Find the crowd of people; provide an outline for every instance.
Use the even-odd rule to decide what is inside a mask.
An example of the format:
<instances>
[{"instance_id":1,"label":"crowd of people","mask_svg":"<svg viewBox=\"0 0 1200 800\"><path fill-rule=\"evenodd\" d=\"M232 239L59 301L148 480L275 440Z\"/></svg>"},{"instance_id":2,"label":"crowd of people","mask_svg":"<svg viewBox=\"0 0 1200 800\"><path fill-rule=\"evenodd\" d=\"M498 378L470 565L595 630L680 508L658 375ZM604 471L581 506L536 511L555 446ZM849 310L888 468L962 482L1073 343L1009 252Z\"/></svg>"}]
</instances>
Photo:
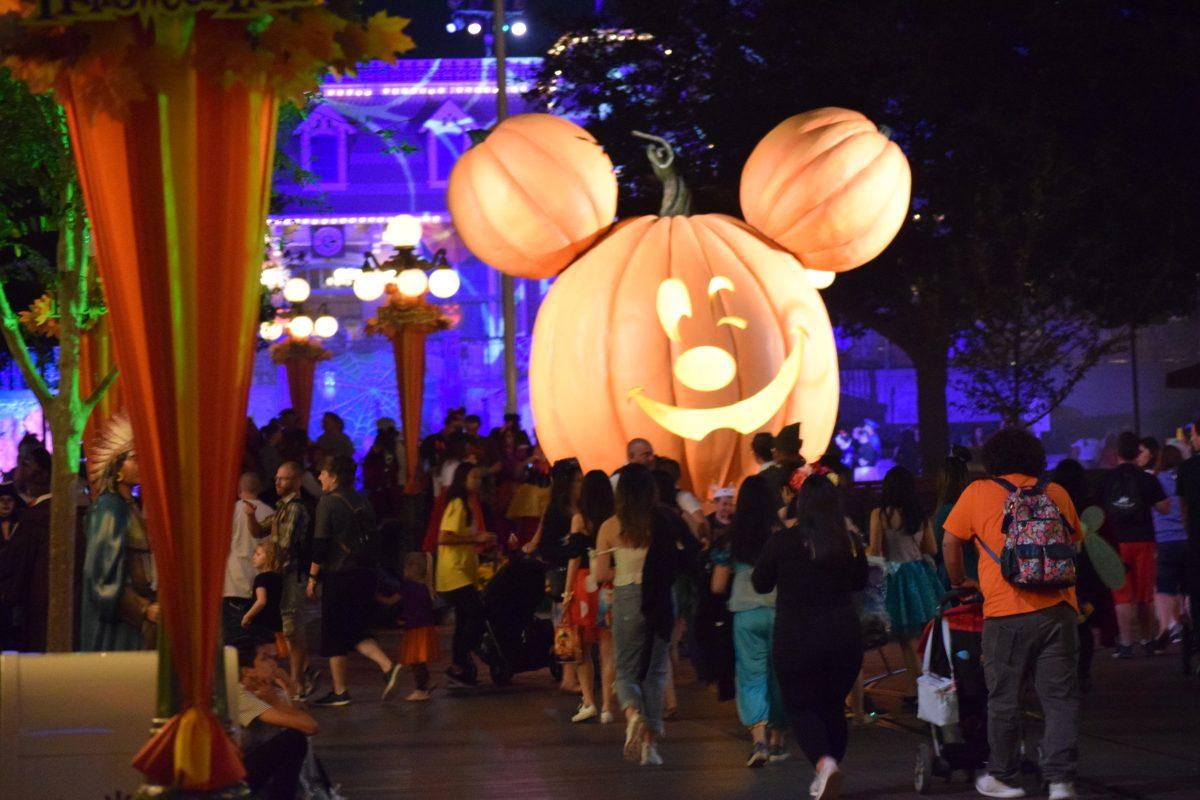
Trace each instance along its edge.
<instances>
[{"instance_id":1,"label":"crowd of people","mask_svg":"<svg viewBox=\"0 0 1200 800\"><path fill-rule=\"evenodd\" d=\"M298 787L329 786L308 742L319 727L309 710L350 705L348 659L361 656L378 671L383 701L398 694L404 669L412 676L408 701L428 701L436 684L429 667L442 659L438 624L454 617L446 681L458 691L477 686L486 615L480 590L505 562L535 560L545 567L547 609L555 628L552 647L563 665L562 688L580 696L572 724L624 722L624 757L647 767L662 764L665 724L678 710L675 678L684 655L721 699L735 699L738 720L748 730L748 768L784 762L793 741L813 766L812 797L837 798L849 736L846 709L861 704L863 651L872 645L863 616L870 564L882 567L886 626L903 656L905 703L915 707L920 638L951 588L983 594L983 668L987 675L989 767L976 786L984 797L1019 797L1017 712L1025 676L1036 662L1034 687L1046 721L1042 766L1054 800L1074 798L1079 693L1088 691L1096 646L1111 647L1116 659L1150 656L1181 642L1200 581L1200 423L1165 443L1127 433L1115 440L1119 464L1091 474L1076 460L1064 459L1049 473L1041 441L1022 429L1002 429L977 448L957 447L938 472L934 498L903 463L888 470L867 513L850 510L853 473L837 443L817 463L804 462L797 425L752 438L758 470L738 486L712 487L706 504L681 484L681 466L640 437L626 444L627 463L610 475L567 458L550 465L514 415L485 437L478 417L453 408L441 429L420 442L418 468L410 470L395 423L383 418L361 465L337 415L326 414L313 441L290 410L248 433L223 587L222 628L225 642L238 647L243 692L239 714L250 784L265 797L294 798ZM158 618L157 579L136 492L140 475L128 421L116 420L106 428L88 461L90 489L79 580L79 650L119 650L152 647ZM46 588L30 565L48 529L49 455L32 444L21 456L15 482L0 485L0 638L5 649L44 650ZM1010 525L1026 503L1056 510L1039 531L1074 544L1069 579L1039 583L1020 573ZM1100 537L1114 549L1124 570L1119 582L1079 544L1086 536ZM401 624L401 645L389 653L374 636L378 626ZM309 653L308 617L320 606L319 652Z\"/></svg>"}]
</instances>

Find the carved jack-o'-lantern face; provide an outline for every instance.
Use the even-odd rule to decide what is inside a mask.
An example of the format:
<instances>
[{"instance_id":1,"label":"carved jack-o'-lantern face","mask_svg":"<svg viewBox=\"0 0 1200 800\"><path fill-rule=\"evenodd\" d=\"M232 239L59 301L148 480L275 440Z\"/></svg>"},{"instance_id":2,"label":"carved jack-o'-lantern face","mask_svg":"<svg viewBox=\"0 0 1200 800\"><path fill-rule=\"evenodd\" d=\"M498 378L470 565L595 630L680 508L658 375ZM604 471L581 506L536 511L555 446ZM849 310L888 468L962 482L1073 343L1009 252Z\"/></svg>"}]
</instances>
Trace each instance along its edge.
<instances>
[{"instance_id":1,"label":"carved jack-o'-lantern face","mask_svg":"<svg viewBox=\"0 0 1200 800\"><path fill-rule=\"evenodd\" d=\"M633 218L622 224L557 278L540 309L533 336L530 391L539 439L551 459L576 454L588 468L614 469L625 462L624 443L635 436L649 439L658 455L677 459L690 485L702 493L715 484L725 485L755 471L749 445L753 433L802 421L806 458L818 457L832 432L837 412L838 372L833 334L822 300L794 258L736 219L720 215Z\"/></svg>"},{"instance_id":2,"label":"carved jack-o'-lantern face","mask_svg":"<svg viewBox=\"0 0 1200 800\"><path fill-rule=\"evenodd\" d=\"M766 385L752 394L728 405L706 408L685 408L660 402L646 396L641 386L630 388L629 395L655 423L674 434L698 442L714 430L727 428L746 434L757 430L771 420L787 400L799 377L803 350L803 336L788 353L779 369ZM674 359L672 370L676 379L685 387L700 392L712 392L728 386L737 376L738 366L735 357L723 347L705 344L688 347ZM665 334L672 342L681 343L680 323L694 316L689 287L680 278L668 278L659 285L656 306L659 321ZM727 276L717 275L710 279L707 289L708 301L717 304L721 292L735 292L735 286ZM750 325L746 318L736 315L721 315L715 324L748 332Z\"/></svg>"}]
</instances>

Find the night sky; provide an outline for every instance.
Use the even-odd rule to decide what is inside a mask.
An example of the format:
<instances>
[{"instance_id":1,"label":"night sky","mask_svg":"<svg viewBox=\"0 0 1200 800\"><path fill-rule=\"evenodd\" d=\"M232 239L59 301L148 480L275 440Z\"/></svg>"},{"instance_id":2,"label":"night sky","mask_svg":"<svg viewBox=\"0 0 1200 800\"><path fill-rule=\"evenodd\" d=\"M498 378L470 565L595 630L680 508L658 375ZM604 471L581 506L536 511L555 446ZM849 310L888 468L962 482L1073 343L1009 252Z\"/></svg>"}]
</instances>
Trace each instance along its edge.
<instances>
[{"instance_id":1,"label":"night sky","mask_svg":"<svg viewBox=\"0 0 1200 800\"><path fill-rule=\"evenodd\" d=\"M457 57L481 57L485 54L482 36L472 36L463 31L453 34L446 33L445 27L451 17L450 5L444 0L365 0L364 7L370 13L384 9L395 15L413 19L406 31L416 40L417 47L405 55L412 58ZM592 12L598 4L596 0L526 0L524 18L530 30L524 37L508 37L510 56L541 56L572 19L577 19ZM464 6L469 4L470 0L464 0ZM509 0L509 9L515 5Z\"/></svg>"}]
</instances>

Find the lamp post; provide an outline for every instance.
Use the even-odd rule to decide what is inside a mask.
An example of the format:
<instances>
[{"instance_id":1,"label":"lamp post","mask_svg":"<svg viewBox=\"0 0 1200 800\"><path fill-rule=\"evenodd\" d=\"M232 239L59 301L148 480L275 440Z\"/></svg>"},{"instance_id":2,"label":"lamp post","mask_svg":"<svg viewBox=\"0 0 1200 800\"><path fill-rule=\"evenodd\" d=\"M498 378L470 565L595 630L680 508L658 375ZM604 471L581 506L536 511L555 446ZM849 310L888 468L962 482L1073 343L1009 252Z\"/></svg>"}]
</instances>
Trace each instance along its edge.
<instances>
[{"instance_id":1,"label":"lamp post","mask_svg":"<svg viewBox=\"0 0 1200 800\"><path fill-rule=\"evenodd\" d=\"M421 222L408 214L391 218L383 233L381 242L394 248L393 255L381 263L372 251L365 252L361 273L354 283L354 294L361 300L368 302L376 300L382 295L387 284L394 284L403 296L416 298L428 293L439 299L448 299L456 294L461 285L461 280L456 270L448 263L444 249L438 249L428 261L415 252L421 238Z\"/></svg>"},{"instance_id":2,"label":"lamp post","mask_svg":"<svg viewBox=\"0 0 1200 800\"><path fill-rule=\"evenodd\" d=\"M491 32L483 37L487 55L492 55L494 50L497 91L497 125L508 117L506 77L506 32L521 38L527 31L527 24L518 17L510 26L506 21L506 0L492 0L492 9L486 9L486 0L479 4L469 3L463 9L461 0L450 0L451 8L456 11L446 29L452 33L464 27L472 35L479 35L484 29L482 22L491 20ZM505 406L506 413L515 413L517 409L517 372L515 348L515 281L510 275L501 274L501 292L503 327L503 357L506 401ZM523 4L517 4L518 15Z\"/></svg>"}]
</instances>

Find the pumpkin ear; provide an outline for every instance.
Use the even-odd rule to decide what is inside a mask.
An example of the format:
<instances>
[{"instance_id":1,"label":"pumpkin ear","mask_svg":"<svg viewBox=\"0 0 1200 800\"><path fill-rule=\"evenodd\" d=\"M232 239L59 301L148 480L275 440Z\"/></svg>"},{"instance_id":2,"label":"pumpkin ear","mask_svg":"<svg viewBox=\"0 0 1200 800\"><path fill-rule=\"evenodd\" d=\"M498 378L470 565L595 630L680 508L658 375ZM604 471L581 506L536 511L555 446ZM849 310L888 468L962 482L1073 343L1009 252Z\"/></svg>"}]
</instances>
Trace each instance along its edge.
<instances>
[{"instance_id":1,"label":"pumpkin ear","mask_svg":"<svg viewBox=\"0 0 1200 800\"><path fill-rule=\"evenodd\" d=\"M553 277L590 246L612 225L616 213L617 185L611 161L596 140L582 128L562 118L546 114L526 114L508 118L489 131L470 132L474 145L458 159L450 175L446 202L459 236L475 256L502 272L516 277L537 279Z\"/></svg>"},{"instance_id":2,"label":"pumpkin ear","mask_svg":"<svg viewBox=\"0 0 1200 800\"><path fill-rule=\"evenodd\" d=\"M788 118L768 133L755 148L744 167L740 187L741 206L747 222L794 254L806 268L837 272L851 270L875 258L894 239L908 212L911 189L911 174L908 162L898 145L861 113L841 108L822 108Z\"/></svg>"}]
</instances>

